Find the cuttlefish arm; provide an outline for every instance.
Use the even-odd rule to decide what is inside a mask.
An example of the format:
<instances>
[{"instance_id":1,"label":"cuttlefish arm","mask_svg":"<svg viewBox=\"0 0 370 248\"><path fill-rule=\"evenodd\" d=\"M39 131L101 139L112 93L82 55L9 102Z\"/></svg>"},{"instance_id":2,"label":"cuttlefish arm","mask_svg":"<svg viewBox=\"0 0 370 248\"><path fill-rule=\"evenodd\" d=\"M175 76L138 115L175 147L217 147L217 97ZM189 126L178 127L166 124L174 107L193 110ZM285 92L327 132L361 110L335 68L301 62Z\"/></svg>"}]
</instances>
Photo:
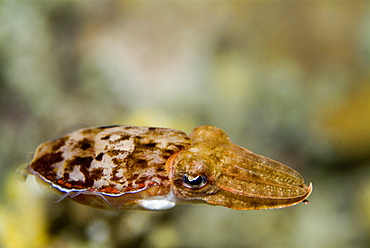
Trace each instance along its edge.
<instances>
[{"instance_id":1,"label":"cuttlefish arm","mask_svg":"<svg viewBox=\"0 0 370 248\"><path fill-rule=\"evenodd\" d=\"M312 193L312 184L305 185L302 176L297 172L291 168L276 161L254 153L233 143L225 132L216 127L210 126L200 126L191 133L190 138L192 142L192 146L171 157L167 163L167 168L169 171L169 176L174 194L177 198L179 203L205 203L222 206L234 209L248 210L282 208L294 205L303 202L307 202L306 198Z\"/></svg>"}]
</instances>

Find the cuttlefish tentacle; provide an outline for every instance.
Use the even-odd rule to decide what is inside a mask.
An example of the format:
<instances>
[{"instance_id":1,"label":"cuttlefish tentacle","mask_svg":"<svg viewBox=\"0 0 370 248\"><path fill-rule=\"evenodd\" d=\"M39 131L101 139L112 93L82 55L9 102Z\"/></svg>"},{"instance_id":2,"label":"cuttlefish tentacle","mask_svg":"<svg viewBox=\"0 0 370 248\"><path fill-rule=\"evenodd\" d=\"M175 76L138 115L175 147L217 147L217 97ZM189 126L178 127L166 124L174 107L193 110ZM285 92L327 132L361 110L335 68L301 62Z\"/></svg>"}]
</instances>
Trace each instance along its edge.
<instances>
[{"instance_id":1,"label":"cuttlefish tentacle","mask_svg":"<svg viewBox=\"0 0 370 248\"><path fill-rule=\"evenodd\" d=\"M294 170L276 161L254 153L246 149L233 144L227 134L220 129L212 126L200 126L194 130L190 136L192 142L192 146L179 152L176 157L169 161L171 169L170 178L175 186L174 191L179 198L185 201L204 202L214 205L219 205L235 209L259 209L280 208L294 205L305 200L310 194L312 190L312 183L308 186L304 184L302 176ZM202 175L207 178L207 185L201 188L190 189L184 186L180 179L184 177L184 173L192 178ZM192 161L190 166L186 161Z\"/></svg>"}]
</instances>

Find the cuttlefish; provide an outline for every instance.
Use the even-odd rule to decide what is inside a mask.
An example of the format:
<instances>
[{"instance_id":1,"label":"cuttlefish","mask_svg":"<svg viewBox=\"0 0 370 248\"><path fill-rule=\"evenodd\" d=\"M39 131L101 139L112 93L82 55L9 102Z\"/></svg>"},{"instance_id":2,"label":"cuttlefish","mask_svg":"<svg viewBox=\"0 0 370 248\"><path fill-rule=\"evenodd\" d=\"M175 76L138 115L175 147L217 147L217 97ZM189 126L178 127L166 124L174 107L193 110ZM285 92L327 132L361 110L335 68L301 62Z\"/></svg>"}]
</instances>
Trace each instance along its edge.
<instances>
[{"instance_id":1,"label":"cuttlefish","mask_svg":"<svg viewBox=\"0 0 370 248\"><path fill-rule=\"evenodd\" d=\"M306 185L302 177L298 172L287 166L232 143L228 135L222 129L212 126L200 126L194 129L190 135L178 130L154 127L124 126L116 125L81 129L54 140L43 143L37 149L30 164L18 171L22 174L32 174L48 196L57 202L67 197L79 203L93 207L108 210L140 209L145 210L163 210L171 208L177 204L200 203L227 207L232 209L247 210L282 208L294 205L301 202L308 203L306 199L312 192L312 184Z\"/></svg>"}]
</instances>

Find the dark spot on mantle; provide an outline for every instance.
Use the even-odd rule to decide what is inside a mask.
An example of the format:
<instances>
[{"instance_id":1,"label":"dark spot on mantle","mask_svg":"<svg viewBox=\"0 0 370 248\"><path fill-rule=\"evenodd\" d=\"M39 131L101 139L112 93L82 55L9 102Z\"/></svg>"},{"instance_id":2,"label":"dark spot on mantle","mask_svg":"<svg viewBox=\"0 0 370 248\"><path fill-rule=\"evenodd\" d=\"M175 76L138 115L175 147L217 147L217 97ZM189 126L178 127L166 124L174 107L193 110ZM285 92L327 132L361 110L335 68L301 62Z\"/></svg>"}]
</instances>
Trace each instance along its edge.
<instances>
[{"instance_id":1,"label":"dark spot on mantle","mask_svg":"<svg viewBox=\"0 0 370 248\"><path fill-rule=\"evenodd\" d=\"M51 180L55 178L56 174L51 166L56 163L63 161L63 159L62 152L57 152L55 153L48 153L40 157L31 163L30 166L31 168L42 176Z\"/></svg>"},{"instance_id":2,"label":"dark spot on mantle","mask_svg":"<svg viewBox=\"0 0 370 248\"><path fill-rule=\"evenodd\" d=\"M90 175L90 179L95 180L97 180L101 178L103 174L103 169L101 168L97 168L93 169Z\"/></svg>"},{"instance_id":3,"label":"dark spot on mantle","mask_svg":"<svg viewBox=\"0 0 370 248\"><path fill-rule=\"evenodd\" d=\"M131 136L129 135L123 135L117 140L121 141L126 140L131 138Z\"/></svg>"},{"instance_id":4,"label":"dark spot on mantle","mask_svg":"<svg viewBox=\"0 0 370 248\"><path fill-rule=\"evenodd\" d=\"M143 144L144 147L148 148L152 148L156 146L158 144L156 142L152 141L146 144Z\"/></svg>"},{"instance_id":5,"label":"dark spot on mantle","mask_svg":"<svg viewBox=\"0 0 370 248\"><path fill-rule=\"evenodd\" d=\"M107 140L112 136L108 134L108 135L101 137L101 140Z\"/></svg>"},{"instance_id":6,"label":"dark spot on mantle","mask_svg":"<svg viewBox=\"0 0 370 248\"><path fill-rule=\"evenodd\" d=\"M94 141L90 139L84 138L75 145L74 149L79 148L83 150L86 150L93 147L94 145Z\"/></svg>"},{"instance_id":7,"label":"dark spot on mantle","mask_svg":"<svg viewBox=\"0 0 370 248\"><path fill-rule=\"evenodd\" d=\"M64 146L66 142L69 138L69 136L65 136L56 140L54 140L54 144L52 148L52 151L56 152L57 151L63 146Z\"/></svg>"},{"instance_id":8,"label":"dark spot on mantle","mask_svg":"<svg viewBox=\"0 0 370 248\"><path fill-rule=\"evenodd\" d=\"M113 149L109 150L105 153L108 153L106 154L112 157L116 156L125 152L126 151L116 149Z\"/></svg>"},{"instance_id":9,"label":"dark spot on mantle","mask_svg":"<svg viewBox=\"0 0 370 248\"><path fill-rule=\"evenodd\" d=\"M90 166L93 159L92 157L76 157L70 160L66 161L65 170L69 172L72 171L74 166L80 165L82 172L82 168L84 168L88 169Z\"/></svg>"},{"instance_id":10,"label":"dark spot on mantle","mask_svg":"<svg viewBox=\"0 0 370 248\"><path fill-rule=\"evenodd\" d=\"M95 158L95 160L99 161L103 161L102 160L104 153L102 153L98 154Z\"/></svg>"},{"instance_id":11,"label":"dark spot on mantle","mask_svg":"<svg viewBox=\"0 0 370 248\"><path fill-rule=\"evenodd\" d=\"M113 158L112 160L113 164L115 164L117 166L123 165L125 162L125 160L116 158Z\"/></svg>"}]
</instances>

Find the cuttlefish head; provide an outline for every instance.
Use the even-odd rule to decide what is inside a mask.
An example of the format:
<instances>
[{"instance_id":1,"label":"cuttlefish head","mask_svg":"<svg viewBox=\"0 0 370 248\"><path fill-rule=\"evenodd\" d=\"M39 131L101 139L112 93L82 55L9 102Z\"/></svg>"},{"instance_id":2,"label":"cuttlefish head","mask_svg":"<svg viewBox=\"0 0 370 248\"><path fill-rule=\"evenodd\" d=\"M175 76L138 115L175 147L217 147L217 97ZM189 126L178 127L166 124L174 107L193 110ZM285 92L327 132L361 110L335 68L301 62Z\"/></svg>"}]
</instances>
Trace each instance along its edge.
<instances>
[{"instance_id":1,"label":"cuttlefish head","mask_svg":"<svg viewBox=\"0 0 370 248\"><path fill-rule=\"evenodd\" d=\"M178 203L203 203L222 206L234 209L244 209L242 210L281 208L291 206L302 202L308 202L306 199L310 194L312 190L312 183L308 186L303 183L303 178L298 172L287 166L266 157L254 153L231 142L227 134L219 128L211 126L200 126L194 130L190 136L192 142L192 146L179 152L168 160L167 165L167 169L172 191L176 198Z\"/></svg>"}]
</instances>

